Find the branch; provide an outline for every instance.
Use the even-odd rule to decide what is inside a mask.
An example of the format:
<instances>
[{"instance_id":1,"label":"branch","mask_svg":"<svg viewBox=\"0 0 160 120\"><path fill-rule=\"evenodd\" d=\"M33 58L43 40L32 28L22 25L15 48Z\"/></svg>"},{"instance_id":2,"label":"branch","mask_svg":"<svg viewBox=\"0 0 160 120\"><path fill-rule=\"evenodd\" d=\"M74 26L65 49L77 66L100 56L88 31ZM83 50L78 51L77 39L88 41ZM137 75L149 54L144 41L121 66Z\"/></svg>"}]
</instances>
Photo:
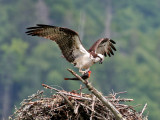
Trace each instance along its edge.
<instances>
[{"instance_id":1,"label":"branch","mask_svg":"<svg viewBox=\"0 0 160 120\"><path fill-rule=\"evenodd\" d=\"M140 114L141 117L143 113L147 107L147 103L146 103L142 110Z\"/></svg>"},{"instance_id":2,"label":"branch","mask_svg":"<svg viewBox=\"0 0 160 120\"><path fill-rule=\"evenodd\" d=\"M71 108L74 109L74 106L73 105L63 93L62 91L61 93L61 91L57 89L52 87L45 84L42 84L42 86L48 89L54 90L57 91L58 94L62 96Z\"/></svg>"},{"instance_id":3,"label":"branch","mask_svg":"<svg viewBox=\"0 0 160 120\"><path fill-rule=\"evenodd\" d=\"M104 119L102 120L106 120L104 116L103 116L99 113L89 107L82 103L78 103L81 105L84 107L85 107L90 110L94 113L100 117L101 117Z\"/></svg>"},{"instance_id":4,"label":"branch","mask_svg":"<svg viewBox=\"0 0 160 120\"><path fill-rule=\"evenodd\" d=\"M63 93L59 92L57 93L62 96L71 108L74 110L74 106L73 105Z\"/></svg>"},{"instance_id":5,"label":"branch","mask_svg":"<svg viewBox=\"0 0 160 120\"><path fill-rule=\"evenodd\" d=\"M111 111L114 115L116 119L117 120L125 120L121 114L108 100L98 91L90 84L92 83L90 83L86 80L83 79L73 71L70 69L66 69L70 72L82 82L85 84L89 91L90 91L105 105L110 111L111 109Z\"/></svg>"},{"instance_id":6,"label":"branch","mask_svg":"<svg viewBox=\"0 0 160 120\"><path fill-rule=\"evenodd\" d=\"M109 99L110 102L128 102L135 101L133 99L129 99L123 98L121 99Z\"/></svg>"},{"instance_id":7,"label":"branch","mask_svg":"<svg viewBox=\"0 0 160 120\"><path fill-rule=\"evenodd\" d=\"M91 115L90 120L92 120L94 114L93 110L94 112L95 104L96 96L92 96L93 101L92 104L92 111Z\"/></svg>"},{"instance_id":8,"label":"branch","mask_svg":"<svg viewBox=\"0 0 160 120\"><path fill-rule=\"evenodd\" d=\"M52 87L45 84L42 84L43 87L47 89L55 90L55 91L59 92L61 91L57 89Z\"/></svg>"}]
</instances>

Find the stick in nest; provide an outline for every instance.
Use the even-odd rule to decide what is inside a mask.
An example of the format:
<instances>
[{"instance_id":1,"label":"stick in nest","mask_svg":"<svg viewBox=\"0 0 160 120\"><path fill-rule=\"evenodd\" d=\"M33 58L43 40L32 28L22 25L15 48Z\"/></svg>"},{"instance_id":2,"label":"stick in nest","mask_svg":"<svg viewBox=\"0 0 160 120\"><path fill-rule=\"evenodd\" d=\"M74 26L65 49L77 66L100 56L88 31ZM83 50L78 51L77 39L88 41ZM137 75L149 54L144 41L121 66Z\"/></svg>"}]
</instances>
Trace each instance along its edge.
<instances>
[{"instance_id":1,"label":"stick in nest","mask_svg":"<svg viewBox=\"0 0 160 120\"><path fill-rule=\"evenodd\" d=\"M66 69L70 72L82 82L85 84L89 91L90 91L104 104L107 108L111 110L114 115L116 119L117 120L125 120L121 114L108 100L98 91L90 84L92 83L90 83L86 80L84 80L78 75L73 71L70 69Z\"/></svg>"},{"instance_id":2,"label":"stick in nest","mask_svg":"<svg viewBox=\"0 0 160 120\"><path fill-rule=\"evenodd\" d=\"M143 113L147 107L147 103L146 103L141 112L140 114L141 118Z\"/></svg>"}]
</instances>

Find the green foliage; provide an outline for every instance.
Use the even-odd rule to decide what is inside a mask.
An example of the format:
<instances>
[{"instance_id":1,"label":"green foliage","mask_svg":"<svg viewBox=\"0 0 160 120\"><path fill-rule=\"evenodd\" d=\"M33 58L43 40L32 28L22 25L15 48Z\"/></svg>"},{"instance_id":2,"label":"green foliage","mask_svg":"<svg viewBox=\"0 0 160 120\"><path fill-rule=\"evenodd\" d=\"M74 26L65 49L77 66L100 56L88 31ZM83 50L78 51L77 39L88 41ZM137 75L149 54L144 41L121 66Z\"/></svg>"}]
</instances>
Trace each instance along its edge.
<instances>
[{"instance_id":1,"label":"green foliage","mask_svg":"<svg viewBox=\"0 0 160 120\"><path fill-rule=\"evenodd\" d=\"M24 61L24 56L27 48L28 46L28 44L24 42L20 39L12 39L11 43L9 44L3 44L0 49L3 54L1 56L2 58L0 63L0 67L4 69L2 69L0 70L1 76L8 76L6 80L5 78L5 81L1 81L5 83L8 82L15 82L10 80L12 79L17 80L20 78L20 74L23 73L25 68L24 67L22 64L23 59Z\"/></svg>"},{"instance_id":2,"label":"green foliage","mask_svg":"<svg viewBox=\"0 0 160 120\"><path fill-rule=\"evenodd\" d=\"M133 98L135 101L134 105L148 103L149 119L155 119L160 117L159 113L160 109L160 86L159 82L160 74L160 53L159 55L160 47L160 27L159 0L152 1L146 0L138 1L140 0L121 0L121 2L117 0L111 2L111 12L112 16L111 27L111 38L116 41L117 52L115 52L115 56L111 57L112 58L107 57L102 65L95 64L91 69L92 74L90 79L98 90L99 88L104 94L108 94L112 89L117 92L122 91L128 91L127 97ZM69 68L76 70L73 66L61 57L61 52L58 47L54 42L40 38L25 36L25 28L36 24L39 19L36 12L40 12L36 8L38 1L24 0L16 0L12 2L9 0L2 0L0 6L0 26L1 24L0 33L0 87L2 92L0 92L1 96L4 96L4 91L6 87L10 87L12 92L10 93L12 97L11 106L13 110L12 106L33 93L37 91L37 89L42 89L41 84L43 83L60 86L67 90L78 89L81 83L73 81L64 81L63 77L71 77L71 74L68 73L66 69ZM93 42L103 35L106 28L105 27L107 15L107 1L103 0L102 1L96 0L90 1L80 0L76 1L72 0L48 0L43 2L48 8L49 19L52 20L53 25L68 27L80 33L84 32L83 40L82 42L86 48L89 48ZM3 112L2 106L3 102L0 98L0 112ZM80 28L82 24L84 20L84 26L82 30Z\"/></svg>"}]
</instances>

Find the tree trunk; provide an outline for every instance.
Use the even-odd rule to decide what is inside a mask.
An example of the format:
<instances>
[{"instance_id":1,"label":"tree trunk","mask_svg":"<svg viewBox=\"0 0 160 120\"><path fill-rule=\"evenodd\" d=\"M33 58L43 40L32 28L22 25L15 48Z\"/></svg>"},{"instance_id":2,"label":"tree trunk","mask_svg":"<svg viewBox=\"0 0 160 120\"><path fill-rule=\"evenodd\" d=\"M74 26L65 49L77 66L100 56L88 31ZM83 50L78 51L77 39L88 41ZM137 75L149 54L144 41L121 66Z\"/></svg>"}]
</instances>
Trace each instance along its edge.
<instances>
[{"instance_id":1,"label":"tree trunk","mask_svg":"<svg viewBox=\"0 0 160 120\"><path fill-rule=\"evenodd\" d=\"M7 84L4 88L4 91L2 101L2 120L7 120L9 115L10 115L11 111L11 108L10 110L11 106L11 96L10 98L11 94L10 96L11 88L11 84Z\"/></svg>"},{"instance_id":2,"label":"tree trunk","mask_svg":"<svg viewBox=\"0 0 160 120\"><path fill-rule=\"evenodd\" d=\"M85 19L85 11L81 11L80 14L80 22L79 26L78 30L79 28L79 34L82 42L84 37L84 33Z\"/></svg>"},{"instance_id":3,"label":"tree trunk","mask_svg":"<svg viewBox=\"0 0 160 120\"><path fill-rule=\"evenodd\" d=\"M49 11L47 6L43 0L38 0L38 3L37 1L35 8L36 6L36 15L38 19L38 21L36 21L36 22L48 24L51 24L51 20L49 18Z\"/></svg>"},{"instance_id":4,"label":"tree trunk","mask_svg":"<svg viewBox=\"0 0 160 120\"><path fill-rule=\"evenodd\" d=\"M108 37L109 38L110 38L111 32L111 28L110 28L112 17L112 11L111 0L107 0L107 4L106 13L106 19L105 28L104 35Z\"/></svg>"}]
</instances>

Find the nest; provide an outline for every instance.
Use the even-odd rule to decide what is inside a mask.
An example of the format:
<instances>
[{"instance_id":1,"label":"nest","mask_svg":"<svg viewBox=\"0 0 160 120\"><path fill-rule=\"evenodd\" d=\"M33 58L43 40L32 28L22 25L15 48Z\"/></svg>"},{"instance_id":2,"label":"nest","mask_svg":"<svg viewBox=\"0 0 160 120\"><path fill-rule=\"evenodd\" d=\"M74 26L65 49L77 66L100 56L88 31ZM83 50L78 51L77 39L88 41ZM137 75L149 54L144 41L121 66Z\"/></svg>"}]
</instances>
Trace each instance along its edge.
<instances>
[{"instance_id":1,"label":"nest","mask_svg":"<svg viewBox=\"0 0 160 120\"><path fill-rule=\"evenodd\" d=\"M44 92L45 91L39 91L35 94L34 94L27 99L23 100L19 109L16 109L14 114L10 117L10 119L19 120L102 120L116 120L115 116L114 115L111 110L106 107L97 97L92 94L86 94L81 92L82 88L76 91L69 92L62 90L58 90L54 88L47 85L42 85L45 87L49 89L56 90L56 93L52 95L49 97L45 97ZM147 118L142 115L146 107L145 105L141 112L136 112L136 111L133 106L127 105L121 103L130 102L134 100L132 99L128 99L117 97L117 95L124 92L117 93L113 93L106 96L105 97L122 115L124 119L129 120L147 120Z\"/></svg>"}]
</instances>

